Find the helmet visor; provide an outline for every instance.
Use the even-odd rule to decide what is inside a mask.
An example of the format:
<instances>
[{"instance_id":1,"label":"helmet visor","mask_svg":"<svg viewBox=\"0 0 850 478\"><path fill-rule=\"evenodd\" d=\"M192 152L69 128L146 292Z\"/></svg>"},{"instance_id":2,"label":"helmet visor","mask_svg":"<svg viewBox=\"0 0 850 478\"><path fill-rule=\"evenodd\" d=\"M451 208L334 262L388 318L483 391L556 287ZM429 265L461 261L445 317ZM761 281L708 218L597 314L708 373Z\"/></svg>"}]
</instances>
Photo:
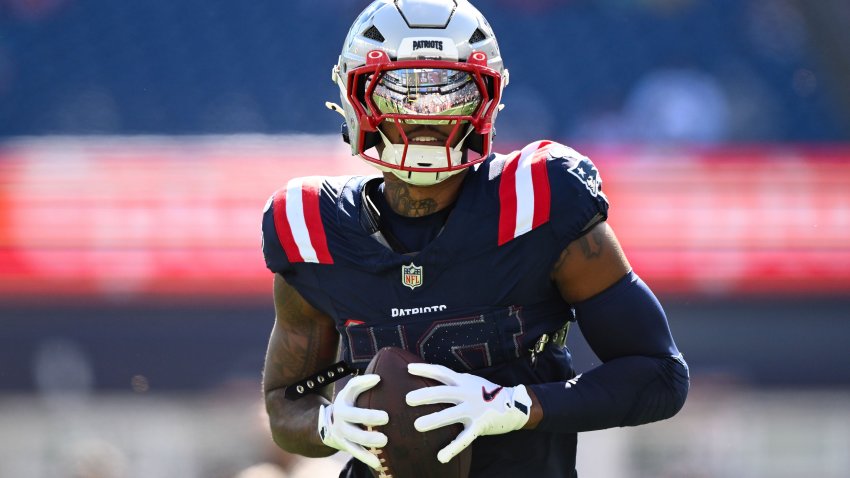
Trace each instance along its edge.
<instances>
[{"instance_id":1,"label":"helmet visor","mask_svg":"<svg viewBox=\"0 0 850 478\"><path fill-rule=\"evenodd\" d=\"M381 73L372 94L372 101L381 114L392 114L426 116L473 116L482 103L482 95L472 75L466 71L438 68L410 68L406 69L387 70ZM404 120L409 123L446 124L450 122L449 120L430 120L423 118Z\"/></svg>"}]
</instances>

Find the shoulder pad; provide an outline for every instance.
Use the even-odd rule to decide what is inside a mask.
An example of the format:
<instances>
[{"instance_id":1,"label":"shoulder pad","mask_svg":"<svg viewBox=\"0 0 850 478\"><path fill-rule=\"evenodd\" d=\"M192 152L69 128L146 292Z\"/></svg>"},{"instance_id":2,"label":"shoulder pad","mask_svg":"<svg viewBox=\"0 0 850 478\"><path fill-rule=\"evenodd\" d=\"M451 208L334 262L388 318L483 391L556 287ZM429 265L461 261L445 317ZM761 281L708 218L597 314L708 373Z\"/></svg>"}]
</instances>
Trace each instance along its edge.
<instances>
[{"instance_id":1,"label":"shoulder pad","mask_svg":"<svg viewBox=\"0 0 850 478\"><path fill-rule=\"evenodd\" d=\"M330 253L320 208L320 201L323 182L323 177L299 177L290 180L285 187L274 193L266 205L263 223L263 249L267 264L272 271L277 272L287 264L304 262L324 264L333 264L333 259Z\"/></svg>"},{"instance_id":2,"label":"shoulder pad","mask_svg":"<svg viewBox=\"0 0 850 478\"><path fill-rule=\"evenodd\" d=\"M587 157L566 146L558 144L550 150L549 177L553 193L552 200L552 224L553 230L564 246L577 239L598 223L607 220L609 206L608 199L602 190L602 178L594 163Z\"/></svg>"},{"instance_id":3,"label":"shoulder pad","mask_svg":"<svg viewBox=\"0 0 850 478\"><path fill-rule=\"evenodd\" d=\"M602 180L598 170L591 160L586 156L582 155L572 148L554 142L548 150L549 159L563 162L562 169L565 169L586 188L592 197L605 196L602 192Z\"/></svg>"},{"instance_id":4,"label":"shoulder pad","mask_svg":"<svg viewBox=\"0 0 850 478\"><path fill-rule=\"evenodd\" d=\"M498 244L502 245L552 220L557 223L570 222L581 222L589 209L594 211L583 225L587 225L598 216L603 220L607 211L607 200L601 190L601 179L594 165L587 157L564 145L550 141L537 141L526 146L520 151L508 155L501 172L499 187L499 200L500 204ZM553 224L554 229L560 229L558 224Z\"/></svg>"}]
</instances>

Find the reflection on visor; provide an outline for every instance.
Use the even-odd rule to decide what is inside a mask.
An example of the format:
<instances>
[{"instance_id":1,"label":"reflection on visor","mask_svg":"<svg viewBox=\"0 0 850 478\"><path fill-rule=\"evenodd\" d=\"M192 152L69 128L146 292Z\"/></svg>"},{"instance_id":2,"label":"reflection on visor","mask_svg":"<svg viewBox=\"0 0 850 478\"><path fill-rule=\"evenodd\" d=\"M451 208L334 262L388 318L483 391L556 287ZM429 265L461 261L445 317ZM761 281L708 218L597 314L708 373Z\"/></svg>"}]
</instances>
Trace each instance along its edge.
<instances>
[{"instance_id":1,"label":"reflection on visor","mask_svg":"<svg viewBox=\"0 0 850 478\"><path fill-rule=\"evenodd\" d=\"M386 71L382 76L372 95L372 99L380 112L386 114L439 115L470 116L475 113L481 102L481 94L471 75L467 72L449 69L417 68ZM448 123L448 121L430 121L430 123Z\"/></svg>"}]
</instances>

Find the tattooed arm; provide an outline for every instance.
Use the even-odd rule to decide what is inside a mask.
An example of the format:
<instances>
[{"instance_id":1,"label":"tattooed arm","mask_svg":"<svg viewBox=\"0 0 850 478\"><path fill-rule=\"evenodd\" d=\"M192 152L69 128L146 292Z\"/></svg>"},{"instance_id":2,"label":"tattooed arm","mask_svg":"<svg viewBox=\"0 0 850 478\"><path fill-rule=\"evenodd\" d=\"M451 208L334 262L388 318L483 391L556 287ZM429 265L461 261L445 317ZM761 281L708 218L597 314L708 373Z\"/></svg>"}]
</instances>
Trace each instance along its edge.
<instances>
[{"instance_id":1,"label":"tattooed arm","mask_svg":"<svg viewBox=\"0 0 850 478\"><path fill-rule=\"evenodd\" d=\"M671 417L683 406L688 390L688 369L672 338L663 308L649 288L633 272L610 226L603 221L592 228L587 234L573 242L563 251L552 272L552 277L564 299L574 307L580 328L589 345L603 363L569 382L532 385L533 399L531 426L548 431L581 432L620 426L638 425Z\"/></svg>"},{"instance_id":2,"label":"tattooed arm","mask_svg":"<svg viewBox=\"0 0 850 478\"><path fill-rule=\"evenodd\" d=\"M290 452L311 457L328 456L338 451L322 444L317 432L318 409L321 404L327 404L330 397L314 394L292 401L284 398L285 387L335 362L339 338L331 318L314 308L293 288L288 284L280 274L275 274L274 295L276 319L270 338L265 362L263 384L266 404L274 440L281 448Z\"/></svg>"},{"instance_id":3,"label":"tattooed arm","mask_svg":"<svg viewBox=\"0 0 850 478\"><path fill-rule=\"evenodd\" d=\"M611 227L604 221L595 226L586 234L573 242L563 251L552 272L552 277L557 285L562 296L568 303L576 303L587 299L605 290L629 272L631 267Z\"/></svg>"}]
</instances>

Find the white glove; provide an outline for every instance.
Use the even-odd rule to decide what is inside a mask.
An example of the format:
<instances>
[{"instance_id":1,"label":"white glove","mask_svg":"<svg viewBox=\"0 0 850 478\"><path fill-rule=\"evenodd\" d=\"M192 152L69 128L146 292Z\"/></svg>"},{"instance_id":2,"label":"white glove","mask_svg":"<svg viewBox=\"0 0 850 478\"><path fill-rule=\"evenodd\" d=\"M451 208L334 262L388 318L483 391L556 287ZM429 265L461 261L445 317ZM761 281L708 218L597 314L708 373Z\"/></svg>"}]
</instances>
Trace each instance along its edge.
<instances>
[{"instance_id":1,"label":"white glove","mask_svg":"<svg viewBox=\"0 0 850 478\"><path fill-rule=\"evenodd\" d=\"M455 405L437 412L420 417L413 423L417 431L424 432L455 423L463 424L464 429L451 443L439 451L437 457L441 463L447 463L455 456L471 444L477 436L503 434L522 428L530 417L531 399L524 385L513 387L502 387L476 375L458 373L440 365L421 363L410 363L407 368L410 374L432 379L446 384L421 388L410 392L406 396L406 403L411 406L440 403L450 403Z\"/></svg>"},{"instance_id":2,"label":"white glove","mask_svg":"<svg viewBox=\"0 0 850 478\"><path fill-rule=\"evenodd\" d=\"M373 374L352 377L344 388L338 393L333 403L327 406L323 405L319 409L318 428L319 435L324 445L346 452L374 469L379 469L381 465L377 456L371 453L367 448L381 448L387 445L387 436L381 432L367 430L358 425L367 427L384 425L388 423L389 417L385 411L372 409L356 408L355 402L359 394L374 387L380 380L380 376Z\"/></svg>"}]
</instances>

